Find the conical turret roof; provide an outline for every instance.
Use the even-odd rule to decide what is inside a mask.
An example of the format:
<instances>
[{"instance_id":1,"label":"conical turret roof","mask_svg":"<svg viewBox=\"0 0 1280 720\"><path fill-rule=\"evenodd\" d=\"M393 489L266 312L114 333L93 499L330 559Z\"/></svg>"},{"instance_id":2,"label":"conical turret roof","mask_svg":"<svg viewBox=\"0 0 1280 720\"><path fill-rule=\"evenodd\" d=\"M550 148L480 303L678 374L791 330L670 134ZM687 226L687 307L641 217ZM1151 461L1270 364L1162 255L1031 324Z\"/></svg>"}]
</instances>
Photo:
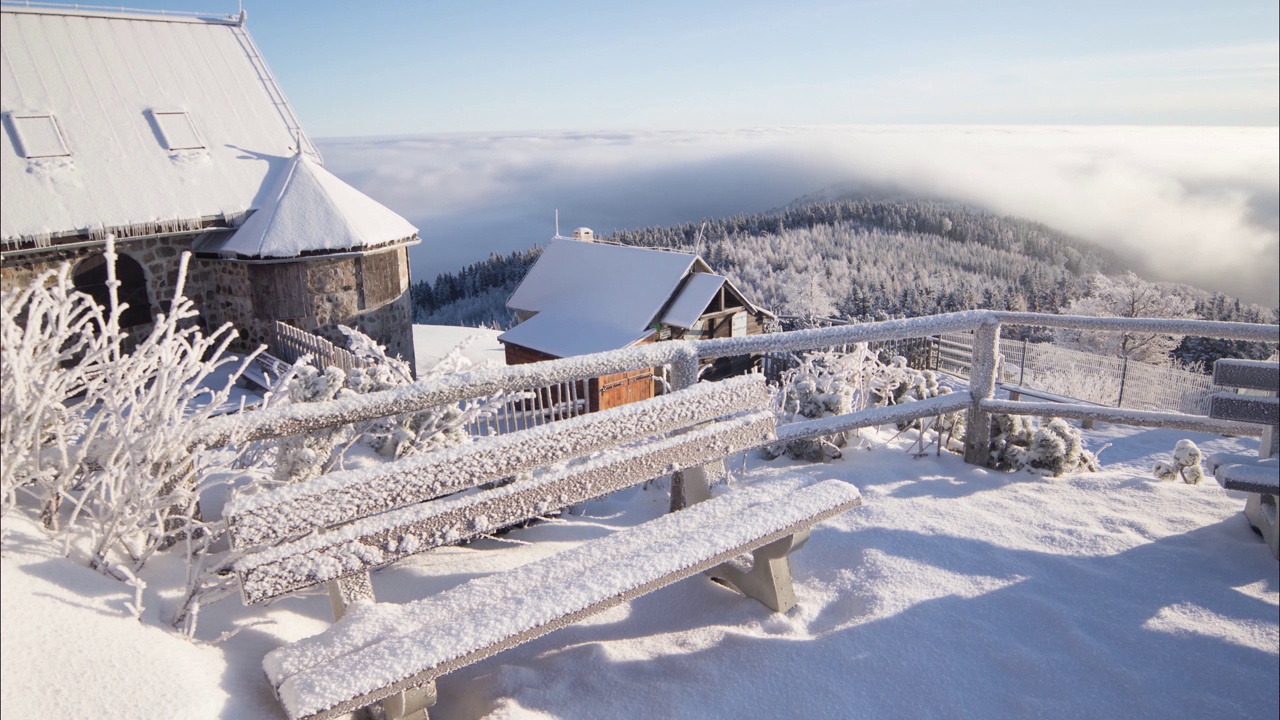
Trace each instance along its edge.
<instances>
[{"instance_id":1,"label":"conical turret roof","mask_svg":"<svg viewBox=\"0 0 1280 720\"><path fill-rule=\"evenodd\" d=\"M299 153L290 159L290 164L264 202L234 234L210 250L225 256L238 256L246 258L287 258L316 253L352 251L381 247L415 238L418 229L396 213L342 181L305 154Z\"/></svg>"}]
</instances>

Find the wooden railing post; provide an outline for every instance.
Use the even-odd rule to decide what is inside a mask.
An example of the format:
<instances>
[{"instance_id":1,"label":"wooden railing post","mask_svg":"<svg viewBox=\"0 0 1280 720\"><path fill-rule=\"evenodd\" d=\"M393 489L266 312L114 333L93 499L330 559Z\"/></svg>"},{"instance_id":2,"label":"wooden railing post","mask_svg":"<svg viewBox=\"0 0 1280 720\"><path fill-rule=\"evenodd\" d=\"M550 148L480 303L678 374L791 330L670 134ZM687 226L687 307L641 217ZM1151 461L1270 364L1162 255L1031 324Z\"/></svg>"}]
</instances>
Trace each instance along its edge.
<instances>
[{"instance_id":1,"label":"wooden railing post","mask_svg":"<svg viewBox=\"0 0 1280 720\"><path fill-rule=\"evenodd\" d=\"M971 363L970 382L970 406L967 412L966 424L965 461L971 464L986 465L990 449L991 415L981 409L981 401L992 399L999 369L999 322L982 324L975 332Z\"/></svg>"},{"instance_id":2,"label":"wooden railing post","mask_svg":"<svg viewBox=\"0 0 1280 720\"><path fill-rule=\"evenodd\" d=\"M673 473L671 484L670 511L675 512L696 503L710 498L710 485L725 475L724 463L721 459L714 462ZM682 352L672 364L671 387L672 391L684 389L697 383L699 371L699 358L696 347L690 344L686 352Z\"/></svg>"}]
</instances>

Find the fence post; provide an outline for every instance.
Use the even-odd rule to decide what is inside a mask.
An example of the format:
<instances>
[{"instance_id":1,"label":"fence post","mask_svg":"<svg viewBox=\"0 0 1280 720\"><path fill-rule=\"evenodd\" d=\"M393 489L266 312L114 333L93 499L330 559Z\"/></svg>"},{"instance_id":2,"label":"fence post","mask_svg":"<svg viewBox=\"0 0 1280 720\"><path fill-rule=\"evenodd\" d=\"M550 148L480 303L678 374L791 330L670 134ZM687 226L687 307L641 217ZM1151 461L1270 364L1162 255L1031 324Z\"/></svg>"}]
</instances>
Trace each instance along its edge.
<instances>
[{"instance_id":1,"label":"fence post","mask_svg":"<svg viewBox=\"0 0 1280 720\"><path fill-rule=\"evenodd\" d=\"M673 473L671 483L670 511L675 512L696 503L710 498L710 485L726 475L723 460L716 461ZM699 359L696 347L691 343L672 364L671 387L673 391L684 389L692 386L698 381Z\"/></svg>"},{"instance_id":2,"label":"fence post","mask_svg":"<svg viewBox=\"0 0 1280 720\"><path fill-rule=\"evenodd\" d=\"M1028 340L1024 338L1022 345L1020 364L1019 385L1025 387L1025 372L1026 358L1028 346Z\"/></svg>"},{"instance_id":3,"label":"fence post","mask_svg":"<svg viewBox=\"0 0 1280 720\"><path fill-rule=\"evenodd\" d=\"M971 404L967 411L966 424L965 462L985 466L989 455L990 447L991 421L990 414L981 409L980 402L992 398L998 373L999 355L999 322L981 324L975 333L971 362L970 383Z\"/></svg>"},{"instance_id":4,"label":"fence post","mask_svg":"<svg viewBox=\"0 0 1280 720\"><path fill-rule=\"evenodd\" d=\"M1117 404L1117 408L1123 407L1123 402L1126 379L1127 375L1128 358L1127 356L1122 359L1122 367Z\"/></svg>"}]
</instances>

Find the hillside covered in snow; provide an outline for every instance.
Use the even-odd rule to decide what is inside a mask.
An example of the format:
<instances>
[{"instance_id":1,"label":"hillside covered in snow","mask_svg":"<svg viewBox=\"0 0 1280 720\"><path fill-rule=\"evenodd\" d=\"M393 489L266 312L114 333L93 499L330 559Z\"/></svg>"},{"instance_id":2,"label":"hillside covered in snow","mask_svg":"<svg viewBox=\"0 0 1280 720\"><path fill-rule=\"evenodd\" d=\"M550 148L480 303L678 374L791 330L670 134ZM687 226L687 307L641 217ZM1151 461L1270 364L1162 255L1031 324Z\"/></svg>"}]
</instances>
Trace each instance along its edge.
<instances>
[{"instance_id":1,"label":"hillside covered in snow","mask_svg":"<svg viewBox=\"0 0 1280 720\"><path fill-rule=\"evenodd\" d=\"M682 225L615 232L604 241L698 253L760 305L780 314L827 317L861 321L977 309L988 309L1060 313L1089 294L1094 274L1117 275L1131 269L1127 262L1104 248L1025 219L997 215L952 203L899 200L872 200L839 196L832 198L807 197L773 212ZM412 286L417 322L508 328L515 320L504 304L539 255L537 246L505 256L497 255L432 279L421 278ZM1150 283L1153 289L1185 306L1193 316L1213 320L1276 323L1276 310L1244 303L1235 298L1176 283ZM1205 362L1220 357L1267 356L1261 349L1230 341L1190 339L1175 355L1181 362Z\"/></svg>"}]
</instances>

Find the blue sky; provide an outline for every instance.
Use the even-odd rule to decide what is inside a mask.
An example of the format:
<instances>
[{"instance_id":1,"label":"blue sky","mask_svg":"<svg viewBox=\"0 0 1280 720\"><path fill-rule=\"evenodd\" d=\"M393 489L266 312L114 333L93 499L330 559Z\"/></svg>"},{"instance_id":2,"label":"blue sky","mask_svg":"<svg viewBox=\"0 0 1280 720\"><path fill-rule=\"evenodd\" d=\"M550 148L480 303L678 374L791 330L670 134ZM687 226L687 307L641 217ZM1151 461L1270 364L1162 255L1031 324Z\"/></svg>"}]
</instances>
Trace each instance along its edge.
<instances>
[{"instance_id":1,"label":"blue sky","mask_svg":"<svg viewBox=\"0 0 1280 720\"><path fill-rule=\"evenodd\" d=\"M1036 2L911 0L851 2L595 2L290 2L246 0L250 29L311 134L320 137L417 133L613 129L695 129L790 125L865 124L987 124L1276 125L1280 114L1280 18L1275 0ZM182 1L156 5L234 13L237 4L223 0Z\"/></svg>"}]
</instances>

